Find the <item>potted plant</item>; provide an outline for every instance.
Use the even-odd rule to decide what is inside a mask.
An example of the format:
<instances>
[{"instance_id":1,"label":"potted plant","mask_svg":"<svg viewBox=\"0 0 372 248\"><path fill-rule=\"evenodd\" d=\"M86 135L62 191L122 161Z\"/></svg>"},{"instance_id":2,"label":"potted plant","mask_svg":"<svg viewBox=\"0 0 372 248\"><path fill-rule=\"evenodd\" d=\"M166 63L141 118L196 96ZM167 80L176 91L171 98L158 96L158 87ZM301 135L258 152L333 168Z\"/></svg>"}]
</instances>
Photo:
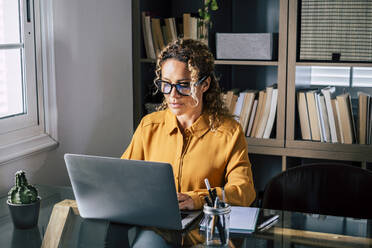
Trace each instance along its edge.
<instances>
[{"instance_id":1,"label":"potted plant","mask_svg":"<svg viewBox=\"0 0 372 248\"><path fill-rule=\"evenodd\" d=\"M203 42L208 45L208 37L209 29L212 27L211 14L212 9L214 11L218 10L218 7L217 0L202 0L203 2L203 7L198 10L201 20L199 23L199 27L200 33L198 38Z\"/></svg>"},{"instance_id":2,"label":"potted plant","mask_svg":"<svg viewBox=\"0 0 372 248\"><path fill-rule=\"evenodd\" d=\"M36 226L38 222L40 203L41 198L38 196L38 192L36 188L27 182L26 176L24 171L17 171L15 174L15 184L10 190L8 194L8 198L7 203L9 207L10 212L13 223L16 228L25 229L32 228Z\"/></svg>"}]
</instances>

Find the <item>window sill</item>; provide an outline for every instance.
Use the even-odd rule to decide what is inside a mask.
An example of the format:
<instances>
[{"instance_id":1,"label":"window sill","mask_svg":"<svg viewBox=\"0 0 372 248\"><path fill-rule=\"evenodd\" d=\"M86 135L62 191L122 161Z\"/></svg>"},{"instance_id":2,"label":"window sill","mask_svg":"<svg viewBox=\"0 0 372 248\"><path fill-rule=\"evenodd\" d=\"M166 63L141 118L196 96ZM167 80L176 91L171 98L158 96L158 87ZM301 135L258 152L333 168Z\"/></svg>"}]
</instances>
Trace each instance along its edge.
<instances>
[{"instance_id":1,"label":"window sill","mask_svg":"<svg viewBox=\"0 0 372 248\"><path fill-rule=\"evenodd\" d=\"M54 149L58 146L58 142L46 134L41 134L31 138L25 139L16 143L0 147L0 165L8 163L15 160L21 159L34 154Z\"/></svg>"}]
</instances>

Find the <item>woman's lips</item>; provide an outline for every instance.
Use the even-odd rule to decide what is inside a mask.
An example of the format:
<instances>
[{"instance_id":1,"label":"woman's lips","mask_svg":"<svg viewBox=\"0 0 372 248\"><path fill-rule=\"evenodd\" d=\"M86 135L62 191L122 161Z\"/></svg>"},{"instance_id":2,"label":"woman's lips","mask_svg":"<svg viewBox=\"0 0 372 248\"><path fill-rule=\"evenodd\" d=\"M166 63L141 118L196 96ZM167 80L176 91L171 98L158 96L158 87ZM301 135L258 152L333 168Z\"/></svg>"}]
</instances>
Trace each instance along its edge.
<instances>
[{"instance_id":1,"label":"woman's lips","mask_svg":"<svg viewBox=\"0 0 372 248\"><path fill-rule=\"evenodd\" d=\"M180 103L170 103L170 106L173 108L178 108L182 106L182 104Z\"/></svg>"}]
</instances>

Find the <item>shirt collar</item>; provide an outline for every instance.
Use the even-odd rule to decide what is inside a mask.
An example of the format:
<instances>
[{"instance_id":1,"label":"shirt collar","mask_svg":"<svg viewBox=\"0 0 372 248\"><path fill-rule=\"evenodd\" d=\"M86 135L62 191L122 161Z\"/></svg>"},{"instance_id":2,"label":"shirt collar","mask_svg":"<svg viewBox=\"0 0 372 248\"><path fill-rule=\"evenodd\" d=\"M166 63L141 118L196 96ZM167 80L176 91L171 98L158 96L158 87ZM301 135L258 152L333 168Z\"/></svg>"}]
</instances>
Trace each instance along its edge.
<instances>
[{"instance_id":1,"label":"shirt collar","mask_svg":"<svg viewBox=\"0 0 372 248\"><path fill-rule=\"evenodd\" d=\"M208 115L204 114L202 114L193 124L189 129L192 134L198 137L202 136L210 129ZM177 120L176 116L168 109L166 111L166 117L165 124L169 135L170 135L178 131L178 127Z\"/></svg>"},{"instance_id":2,"label":"shirt collar","mask_svg":"<svg viewBox=\"0 0 372 248\"><path fill-rule=\"evenodd\" d=\"M177 120L175 115L168 109L166 111L165 125L169 135L170 135L178 130Z\"/></svg>"}]
</instances>

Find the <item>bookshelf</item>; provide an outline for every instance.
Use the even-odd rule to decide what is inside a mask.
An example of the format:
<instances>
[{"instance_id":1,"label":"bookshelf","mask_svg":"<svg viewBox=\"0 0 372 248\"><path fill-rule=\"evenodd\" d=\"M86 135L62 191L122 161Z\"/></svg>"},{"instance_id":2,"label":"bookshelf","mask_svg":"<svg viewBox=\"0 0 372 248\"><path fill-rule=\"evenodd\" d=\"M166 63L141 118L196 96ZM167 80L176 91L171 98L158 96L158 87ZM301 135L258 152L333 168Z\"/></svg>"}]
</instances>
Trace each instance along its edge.
<instances>
[{"instance_id":1,"label":"bookshelf","mask_svg":"<svg viewBox=\"0 0 372 248\"><path fill-rule=\"evenodd\" d=\"M368 62L323 62L299 61L299 42L300 38L299 29L300 22L299 18L300 6L301 2L296 0L289 0L288 33L288 46L295 49L288 49L287 84L287 107L286 112L287 116L286 129L286 148L288 156L292 156L296 153L298 157L317 159L330 159L340 161L359 162L356 164L364 168L368 168L372 160L372 145L351 144L329 143L301 140L298 134L299 126L296 96L296 91L299 87L298 78L296 82L296 73L300 67L304 68L313 66L324 67L368 67L372 68L372 63ZM372 94L372 82L370 87L336 87L336 91L343 88L355 98L357 91L361 91ZM357 124L357 119L355 119L355 124Z\"/></svg>"},{"instance_id":2,"label":"bookshelf","mask_svg":"<svg viewBox=\"0 0 372 248\"><path fill-rule=\"evenodd\" d=\"M297 0L260 0L248 1L242 0L226 1L218 0L219 10L212 13L213 26L209 34L209 47L216 56L215 32L230 33L278 33L278 50L277 59L270 61L240 60L215 60L217 74L220 78L220 85L225 90L236 88L243 90L253 89L260 90L276 82L278 86L278 100L276 120L274 127L274 135L267 139L247 138L248 148L257 191L262 191L266 183L274 176L287 168L306 163L326 160L331 161L337 161L372 170L372 145L322 143L302 140L297 137L299 125L296 119L297 112L296 93L296 67L303 66L337 66L372 67L372 63L303 62L298 60L297 41L299 37L298 28L299 5ZM138 125L141 118L146 114L144 104L149 100L160 100L160 98L149 98L149 87L154 77L155 60L146 58L142 34L141 17L142 11L154 12L161 17L180 17L184 13L196 13L202 4L202 0L182 0L178 1L164 0L155 1L148 0L132 1L133 16L133 73L134 117L134 128Z\"/></svg>"}]
</instances>

